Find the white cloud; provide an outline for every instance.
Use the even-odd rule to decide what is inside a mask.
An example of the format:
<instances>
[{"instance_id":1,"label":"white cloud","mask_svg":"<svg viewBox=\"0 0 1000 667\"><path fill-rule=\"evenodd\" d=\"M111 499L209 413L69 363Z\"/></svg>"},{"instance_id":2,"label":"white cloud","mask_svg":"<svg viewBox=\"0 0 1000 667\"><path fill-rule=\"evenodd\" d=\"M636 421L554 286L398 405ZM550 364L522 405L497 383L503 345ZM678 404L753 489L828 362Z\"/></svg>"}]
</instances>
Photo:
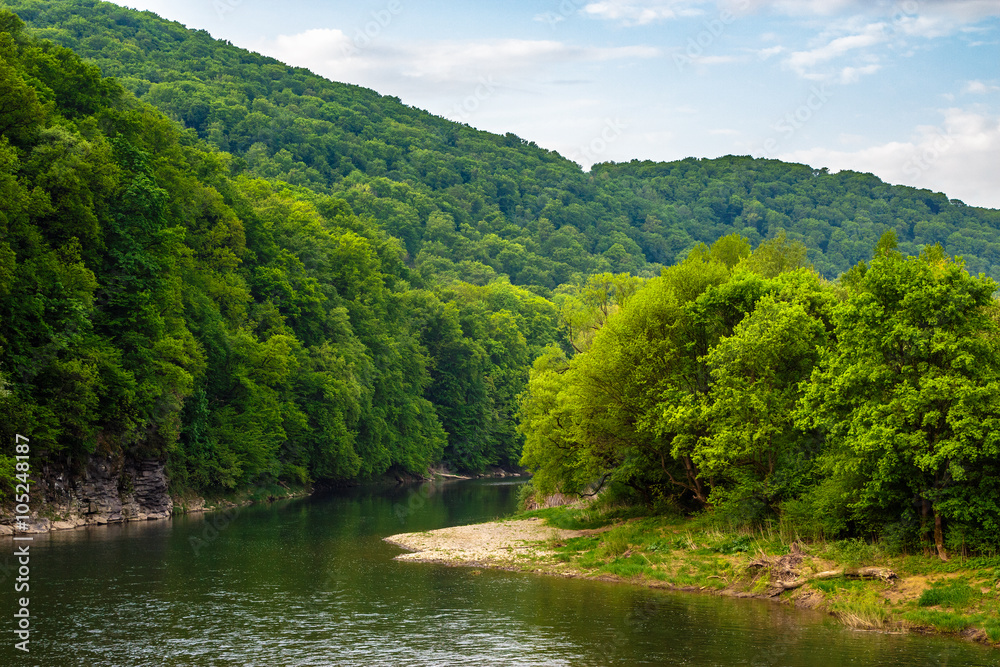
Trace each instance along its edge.
<instances>
[{"instance_id":1,"label":"white cloud","mask_svg":"<svg viewBox=\"0 0 1000 667\"><path fill-rule=\"evenodd\" d=\"M547 23L553 26L558 23L562 22L567 18L564 15L549 11L534 16L532 21Z\"/></svg>"},{"instance_id":2,"label":"white cloud","mask_svg":"<svg viewBox=\"0 0 1000 667\"><path fill-rule=\"evenodd\" d=\"M467 87L481 81L485 77L492 79L523 79L537 80L540 73L562 64L653 58L662 54L659 49L647 46L597 47L579 47L552 40L493 39L472 41L402 42L383 43L375 36L368 42L350 37L337 29L313 29L294 35L280 35L269 45L260 49L289 64L308 67L320 74L334 79L378 88L386 82L419 81L429 85Z\"/></svg>"},{"instance_id":3,"label":"white cloud","mask_svg":"<svg viewBox=\"0 0 1000 667\"><path fill-rule=\"evenodd\" d=\"M695 7L705 0L602 0L586 4L581 10L583 14L596 18L614 21L627 26L645 25L656 22L683 17L701 16L703 12Z\"/></svg>"},{"instance_id":4,"label":"white cloud","mask_svg":"<svg viewBox=\"0 0 1000 667\"><path fill-rule=\"evenodd\" d=\"M743 0L742 4L752 11L772 10L778 13L794 16L827 16L835 14L858 4L855 0Z\"/></svg>"},{"instance_id":5,"label":"white cloud","mask_svg":"<svg viewBox=\"0 0 1000 667\"><path fill-rule=\"evenodd\" d=\"M809 50L792 52L785 61L786 65L801 76L808 78L817 78L821 77L815 71L816 67L827 63L832 60L844 57L858 50L863 50L880 43L886 40L885 24L880 23L867 25L861 33L836 38L821 46Z\"/></svg>"},{"instance_id":6,"label":"white cloud","mask_svg":"<svg viewBox=\"0 0 1000 667\"><path fill-rule=\"evenodd\" d=\"M741 0L740 4L747 6L753 11L768 11L791 16L816 16L823 17L851 13L873 15L890 15L897 19L908 16L932 16L959 24L976 22L989 17L1000 16L1000 0L899 0L892 2L874 2L862 0Z\"/></svg>"},{"instance_id":7,"label":"white cloud","mask_svg":"<svg viewBox=\"0 0 1000 667\"><path fill-rule=\"evenodd\" d=\"M944 122L939 126L918 126L909 141L895 141L852 151L818 148L796 151L778 155L780 159L809 164L815 167L828 167L834 170L851 170L874 173L888 182L941 191L950 197L960 199L971 205L1000 208L1000 191L996 186L996 157L1000 152L1000 118L957 108L944 110Z\"/></svg>"},{"instance_id":8,"label":"white cloud","mask_svg":"<svg viewBox=\"0 0 1000 667\"><path fill-rule=\"evenodd\" d=\"M923 0L919 3L914 0L908 0L907 4L919 6L918 12L947 17L956 22L967 23L978 21L990 17L1000 16L1000 1L996 0Z\"/></svg>"},{"instance_id":9,"label":"white cloud","mask_svg":"<svg viewBox=\"0 0 1000 667\"><path fill-rule=\"evenodd\" d=\"M714 0L598 0L584 5L582 11L585 15L614 21L627 25L642 25L681 17L703 15L714 10L703 6L715 4L719 11L733 12L737 15L756 12L770 12L791 17L826 17L852 15L887 18L893 21L910 22L908 29L914 33L931 33L947 28L950 32L960 26L980 21L985 18L1000 16L1000 0L900 0L877 2L866 0ZM586 0L570 0L580 4Z\"/></svg>"},{"instance_id":10,"label":"white cloud","mask_svg":"<svg viewBox=\"0 0 1000 667\"><path fill-rule=\"evenodd\" d=\"M962 92L968 94L986 94L1000 90L1000 86L991 84L978 80L972 80L967 82Z\"/></svg>"},{"instance_id":11,"label":"white cloud","mask_svg":"<svg viewBox=\"0 0 1000 667\"><path fill-rule=\"evenodd\" d=\"M840 73L840 84L847 84L856 83L863 76L872 74L882 68L877 63L860 67L853 67L849 66L842 69Z\"/></svg>"}]
</instances>

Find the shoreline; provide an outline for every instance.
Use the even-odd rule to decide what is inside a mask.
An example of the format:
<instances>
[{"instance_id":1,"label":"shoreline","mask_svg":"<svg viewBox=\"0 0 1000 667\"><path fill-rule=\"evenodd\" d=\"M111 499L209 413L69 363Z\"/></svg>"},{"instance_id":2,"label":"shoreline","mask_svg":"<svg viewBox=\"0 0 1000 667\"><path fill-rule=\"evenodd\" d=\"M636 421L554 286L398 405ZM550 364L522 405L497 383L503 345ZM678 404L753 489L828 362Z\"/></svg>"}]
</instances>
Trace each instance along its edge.
<instances>
[{"instance_id":1,"label":"shoreline","mask_svg":"<svg viewBox=\"0 0 1000 667\"><path fill-rule=\"evenodd\" d=\"M288 487L282 483L271 486L250 488L227 495L209 498L189 491L164 496L169 500L166 510L146 512L137 507L113 508L95 512L83 512L81 507L54 502L42 502L39 508L31 512L28 530L15 532L24 535L40 535L110 525L134 524L172 519L176 516L222 511L280 500L306 497L333 487L319 486ZM410 475L388 475L362 482L346 482L349 486L372 485L408 485L432 482L450 482L483 478L497 478L520 477L521 473L501 468L494 468L477 475L452 474L443 468L430 468L424 476ZM13 512L0 507L0 538L9 538L15 535Z\"/></svg>"},{"instance_id":2,"label":"shoreline","mask_svg":"<svg viewBox=\"0 0 1000 667\"><path fill-rule=\"evenodd\" d=\"M271 494L266 498L253 498L249 497L232 499L224 498L208 501L200 496L171 496L171 507L169 511L157 513L142 513L112 517L105 513L84 514L76 513L63 514L47 505L32 513L28 529L15 531L14 524L0 523L0 538L11 537L15 535L42 535L57 532L63 532L96 527L131 524L143 524L148 522L170 520L177 516L215 512L267 502L309 496L315 489L307 488L291 490L286 494L278 495Z\"/></svg>"},{"instance_id":3,"label":"shoreline","mask_svg":"<svg viewBox=\"0 0 1000 667\"><path fill-rule=\"evenodd\" d=\"M479 568L624 583L656 589L765 600L828 613L851 629L891 634L908 632L949 636L1000 648L996 634L990 636L993 618L971 615L980 622L953 629L938 626L935 619L956 616L945 607L918 606L924 592L940 584L925 574L897 571L883 565L846 565L819 556L810 546L793 543L789 554L780 555L763 553L706 554L705 547L692 541L686 548L647 550L629 543L614 556L599 557L605 542L614 542L613 529L625 529L634 521L587 529L556 528L539 517L517 518L389 536L384 541L405 550L393 560ZM940 581L962 581L961 572L941 575ZM995 596L1000 584L984 595ZM644 567L631 567L644 560Z\"/></svg>"}]
</instances>

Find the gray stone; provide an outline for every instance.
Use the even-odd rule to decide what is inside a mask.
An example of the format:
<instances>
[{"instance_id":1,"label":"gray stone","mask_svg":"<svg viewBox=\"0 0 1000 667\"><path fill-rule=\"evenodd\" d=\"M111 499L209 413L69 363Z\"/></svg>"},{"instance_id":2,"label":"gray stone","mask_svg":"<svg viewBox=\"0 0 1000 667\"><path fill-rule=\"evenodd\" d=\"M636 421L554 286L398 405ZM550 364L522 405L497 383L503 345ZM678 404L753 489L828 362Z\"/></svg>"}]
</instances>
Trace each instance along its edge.
<instances>
[{"instance_id":1,"label":"gray stone","mask_svg":"<svg viewBox=\"0 0 1000 667\"><path fill-rule=\"evenodd\" d=\"M29 532L44 532L52 529L63 530L82 525L104 524L149 519L170 518L174 505L167 491L168 483L164 462L152 459L113 458L92 456L82 465L69 461L45 464L36 480L31 501L32 517ZM49 519L37 518L40 512L46 515L55 515L59 519L53 524ZM13 522L13 517L3 516L0 523L8 525Z\"/></svg>"}]
</instances>

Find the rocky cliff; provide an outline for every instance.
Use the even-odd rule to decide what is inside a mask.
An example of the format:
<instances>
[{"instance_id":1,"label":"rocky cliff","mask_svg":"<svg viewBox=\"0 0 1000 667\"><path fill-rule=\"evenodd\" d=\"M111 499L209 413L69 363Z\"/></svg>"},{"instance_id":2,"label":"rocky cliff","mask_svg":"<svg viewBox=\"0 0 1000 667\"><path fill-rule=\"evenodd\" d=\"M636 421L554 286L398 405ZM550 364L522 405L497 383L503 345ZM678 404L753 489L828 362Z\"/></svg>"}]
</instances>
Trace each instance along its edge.
<instances>
[{"instance_id":1,"label":"rocky cliff","mask_svg":"<svg viewBox=\"0 0 1000 667\"><path fill-rule=\"evenodd\" d=\"M80 526L164 518L170 517L174 505L168 493L168 482L164 463L156 460L123 458L113 459L96 457L88 458L82 469L67 463L52 463L45 465L34 479L31 496L32 521L28 532L42 532L72 528ZM13 517L5 511L0 521L0 534L11 534Z\"/></svg>"}]
</instances>

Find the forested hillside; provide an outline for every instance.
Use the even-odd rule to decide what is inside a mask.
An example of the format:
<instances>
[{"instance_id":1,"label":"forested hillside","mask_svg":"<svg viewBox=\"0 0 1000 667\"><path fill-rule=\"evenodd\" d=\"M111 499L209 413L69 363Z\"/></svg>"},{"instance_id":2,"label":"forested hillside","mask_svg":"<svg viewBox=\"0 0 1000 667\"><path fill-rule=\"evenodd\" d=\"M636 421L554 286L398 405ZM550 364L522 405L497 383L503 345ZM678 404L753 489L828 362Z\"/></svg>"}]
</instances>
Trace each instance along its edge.
<instances>
[{"instance_id":1,"label":"forested hillside","mask_svg":"<svg viewBox=\"0 0 1000 667\"><path fill-rule=\"evenodd\" d=\"M693 246L737 231L755 245L782 232L806 244L813 266L831 280L870 254L883 232L894 229L902 252L916 255L924 244L941 243L947 253L962 255L970 271L1000 278L1000 212L969 207L942 194L886 184L872 175L844 172L833 175L812 167L741 157L657 163L604 164L584 174L576 164L510 134L499 137L439 118L363 88L329 81L155 17L93 0L5 0L39 35L67 46L215 147L236 156L230 170L294 184L347 200L357 215L372 218L405 244L411 264L427 273L483 284L500 274L543 295L580 275L609 271L652 275L684 258Z\"/></svg>"},{"instance_id":2,"label":"forested hillside","mask_svg":"<svg viewBox=\"0 0 1000 667\"><path fill-rule=\"evenodd\" d=\"M466 471L519 460L520 442L511 419L532 358L560 338L557 311L551 302L502 280L482 286L424 279L405 264L405 249L369 216L359 217L344 200L305 189L291 189L232 168L233 158L206 146L67 49L33 37L14 14L0 13L0 324L0 438L11 444L17 432L29 434L39 460L84 461L88 455L167 458L175 485L200 489L237 487L260 481L369 478L392 468L420 473L441 460ZM2 457L8 474L13 459Z\"/></svg>"}]
</instances>

